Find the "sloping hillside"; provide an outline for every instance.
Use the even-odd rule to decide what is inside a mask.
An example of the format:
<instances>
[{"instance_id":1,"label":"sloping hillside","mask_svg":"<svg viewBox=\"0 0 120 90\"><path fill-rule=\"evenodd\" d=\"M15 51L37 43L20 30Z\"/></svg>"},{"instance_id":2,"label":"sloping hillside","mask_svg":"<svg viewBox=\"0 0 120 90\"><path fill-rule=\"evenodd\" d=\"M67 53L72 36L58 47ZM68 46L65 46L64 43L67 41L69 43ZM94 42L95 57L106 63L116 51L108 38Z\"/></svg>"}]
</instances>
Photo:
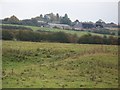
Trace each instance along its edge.
<instances>
[{"instance_id":1,"label":"sloping hillside","mask_svg":"<svg viewBox=\"0 0 120 90\"><path fill-rule=\"evenodd\" d=\"M67 30L54 28L41 27L33 26L20 25L10 24L1 24L4 26L12 26L24 28L28 28L33 30L34 31L43 31L47 32L45 31L50 32L63 32L73 34L75 34L80 37L81 36L86 35L84 34L88 34L101 36L107 35L105 36L112 36L107 34L102 34L94 33L86 31L81 31ZM118 36L112 35L113 36L117 37Z\"/></svg>"},{"instance_id":2,"label":"sloping hillside","mask_svg":"<svg viewBox=\"0 0 120 90\"><path fill-rule=\"evenodd\" d=\"M44 43L28 42L8 41L3 41L3 88L15 88L19 87L20 88L53 88L97 88L101 87L106 88L117 88L118 86L118 57L117 59L118 54L117 50L117 46L113 45L102 45L74 44L51 43Z\"/></svg>"}]
</instances>

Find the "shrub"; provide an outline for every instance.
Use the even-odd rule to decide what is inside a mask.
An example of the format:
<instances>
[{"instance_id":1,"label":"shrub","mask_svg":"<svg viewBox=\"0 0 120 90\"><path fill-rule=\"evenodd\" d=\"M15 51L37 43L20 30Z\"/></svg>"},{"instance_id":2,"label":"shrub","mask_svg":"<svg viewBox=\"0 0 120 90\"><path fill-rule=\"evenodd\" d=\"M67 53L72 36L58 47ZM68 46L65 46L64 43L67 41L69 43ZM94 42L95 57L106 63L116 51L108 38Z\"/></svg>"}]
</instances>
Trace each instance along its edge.
<instances>
[{"instance_id":1,"label":"shrub","mask_svg":"<svg viewBox=\"0 0 120 90\"><path fill-rule=\"evenodd\" d=\"M5 40L12 40L13 38L13 37L12 33L5 30L3 31L2 32L2 39Z\"/></svg>"}]
</instances>

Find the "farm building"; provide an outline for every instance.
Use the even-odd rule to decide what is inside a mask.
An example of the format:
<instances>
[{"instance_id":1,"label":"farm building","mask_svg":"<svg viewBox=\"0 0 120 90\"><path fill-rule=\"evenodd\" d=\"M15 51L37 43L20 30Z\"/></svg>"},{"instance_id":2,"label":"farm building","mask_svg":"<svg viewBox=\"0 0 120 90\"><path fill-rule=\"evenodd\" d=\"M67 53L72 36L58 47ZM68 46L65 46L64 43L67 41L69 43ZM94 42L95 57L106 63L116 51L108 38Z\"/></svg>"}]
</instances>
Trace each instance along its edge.
<instances>
[{"instance_id":1,"label":"farm building","mask_svg":"<svg viewBox=\"0 0 120 90\"><path fill-rule=\"evenodd\" d=\"M78 22L73 26L73 29L78 30L82 30L83 28L82 23Z\"/></svg>"},{"instance_id":2,"label":"farm building","mask_svg":"<svg viewBox=\"0 0 120 90\"><path fill-rule=\"evenodd\" d=\"M72 29L72 27L66 24L58 24L52 23L48 23L47 27L51 28L55 28L66 29Z\"/></svg>"},{"instance_id":3,"label":"farm building","mask_svg":"<svg viewBox=\"0 0 120 90\"><path fill-rule=\"evenodd\" d=\"M78 30L88 29L92 29L96 27L95 26L94 23L88 22L77 22L73 27L73 29Z\"/></svg>"},{"instance_id":4,"label":"farm building","mask_svg":"<svg viewBox=\"0 0 120 90\"><path fill-rule=\"evenodd\" d=\"M45 23L47 22L42 21L38 21L38 22L41 27L44 27L49 24Z\"/></svg>"},{"instance_id":5,"label":"farm building","mask_svg":"<svg viewBox=\"0 0 120 90\"><path fill-rule=\"evenodd\" d=\"M95 28L95 24L91 22L86 22L82 23L83 28L86 29L91 29Z\"/></svg>"},{"instance_id":6,"label":"farm building","mask_svg":"<svg viewBox=\"0 0 120 90\"><path fill-rule=\"evenodd\" d=\"M104 26L110 28L117 28L119 26L117 24L113 23L108 23Z\"/></svg>"}]
</instances>

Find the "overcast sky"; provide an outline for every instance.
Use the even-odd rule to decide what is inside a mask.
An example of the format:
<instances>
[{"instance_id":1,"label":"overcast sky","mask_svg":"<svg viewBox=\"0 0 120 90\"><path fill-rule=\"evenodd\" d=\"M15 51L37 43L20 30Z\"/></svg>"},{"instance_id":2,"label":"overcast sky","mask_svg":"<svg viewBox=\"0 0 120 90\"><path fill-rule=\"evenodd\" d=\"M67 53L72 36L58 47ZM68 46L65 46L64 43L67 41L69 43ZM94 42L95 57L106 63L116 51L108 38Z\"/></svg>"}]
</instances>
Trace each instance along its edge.
<instances>
[{"instance_id":1,"label":"overcast sky","mask_svg":"<svg viewBox=\"0 0 120 90\"><path fill-rule=\"evenodd\" d=\"M97 3L96 0L63 0L1 0L0 3L0 12L1 10L0 18L10 17L10 16L14 15L18 17L20 19L27 19L38 16L41 14L47 14L53 12L54 14L59 13L59 15L64 16L65 13L67 13L69 17L73 21L77 19L80 21L92 21L94 22L98 20L99 19L101 19L106 22L113 22L118 23L118 0L97 0Z\"/></svg>"}]
</instances>

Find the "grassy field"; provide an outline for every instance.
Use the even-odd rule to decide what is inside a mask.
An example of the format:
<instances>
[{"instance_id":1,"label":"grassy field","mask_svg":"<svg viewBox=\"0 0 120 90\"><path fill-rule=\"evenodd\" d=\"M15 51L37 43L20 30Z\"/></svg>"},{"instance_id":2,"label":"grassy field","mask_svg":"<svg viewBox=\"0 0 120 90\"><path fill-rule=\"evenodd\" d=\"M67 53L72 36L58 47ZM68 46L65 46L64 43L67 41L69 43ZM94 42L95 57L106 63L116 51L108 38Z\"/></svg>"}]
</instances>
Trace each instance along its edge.
<instances>
[{"instance_id":1,"label":"grassy field","mask_svg":"<svg viewBox=\"0 0 120 90\"><path fill-rule=\"evenodd\" d=\"M66 33L75 34L79 37L84 35L87 34L96 35L100 36L104 36L104 34L99 34L86 31L81 31L67 30L60 29L52 28L42 27L32 26L20 25L8 24L4 24L2 25L14 26L18 26L30 28L34 31L40 30L43 31L56 32L60 32L61 31ZM106 33L106 36L111 36L111 35L107 35ZM114 35L113 35L112 36L118 37Z\"/></svg>"},{"instance_id":2,"label":"grassy field","mask_svg":"<svg viewBox=\"0 0 120 90\"><path fill-rule=\"evenodd\" d=\"M117 59L118 54L117 50L117 46L113 45L91 45L85 44L87 45L81 44L70 44L56 43L40 42L42 43L36 42L31 42L11 41L3 41L3 48L2 46L3 51L2 55L3 67L3 84L3 88L117 88L118 86L118 57Z\"/></svg>"}]
</instances>

